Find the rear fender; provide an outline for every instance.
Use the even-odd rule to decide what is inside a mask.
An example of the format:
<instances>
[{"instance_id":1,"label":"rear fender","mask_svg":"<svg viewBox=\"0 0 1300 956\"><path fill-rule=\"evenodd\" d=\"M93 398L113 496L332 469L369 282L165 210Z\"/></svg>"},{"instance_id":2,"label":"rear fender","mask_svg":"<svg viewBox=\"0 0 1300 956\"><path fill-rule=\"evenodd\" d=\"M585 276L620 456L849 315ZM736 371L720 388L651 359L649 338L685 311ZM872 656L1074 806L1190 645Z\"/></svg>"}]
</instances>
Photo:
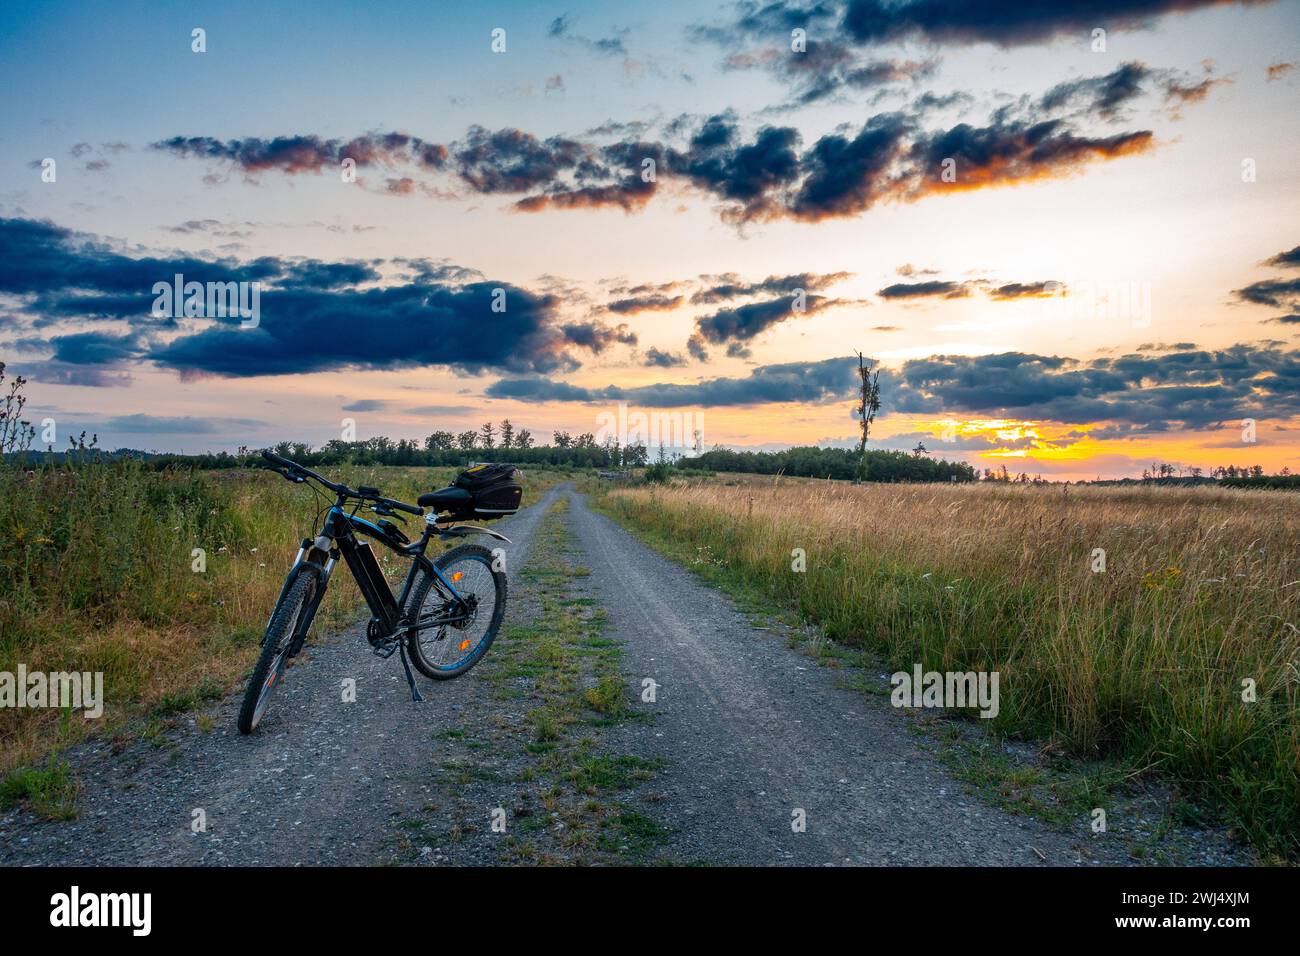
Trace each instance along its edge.
<instances>
[{"instance_id":1,"label":"rear fender","mask_svg":"<svg viewBox=\"0 0 1300 956\"><path fill-rule=\"evenodd\" d=\"M466 537L477 534L484 534L509 544L513 543L510 539L498 532L490 529L474 526L461 525L441 530L437 533L444 537Z\"/></svg>"}]
</instances>

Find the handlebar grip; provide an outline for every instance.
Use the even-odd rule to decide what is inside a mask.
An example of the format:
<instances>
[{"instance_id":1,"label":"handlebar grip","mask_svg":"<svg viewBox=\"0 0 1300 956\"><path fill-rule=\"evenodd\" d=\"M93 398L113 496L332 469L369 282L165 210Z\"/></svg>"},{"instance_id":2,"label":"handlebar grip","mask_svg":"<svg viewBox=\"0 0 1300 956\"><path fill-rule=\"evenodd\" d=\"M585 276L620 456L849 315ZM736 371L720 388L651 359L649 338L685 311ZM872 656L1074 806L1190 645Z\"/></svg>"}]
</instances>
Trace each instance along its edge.
<instances>
[{"instance_id":1,"label":"handlebar grip","mask_svg":"<svg viewBox=\"0 0 1300 956\"><path fill-rule=\"evenodd\" d=\"M403 502L389 500L387 503L392 508L417 516L422 516L424 512L421 508L403 503Z\"/></svg>"},{"instance_id":2,"label":"handlebar grip","mask_svg":"<svg viewBox=\"0 0 1300 956\"><path fill-rule=\"evenodd\" d=\"M263 450L261 454L263 458L271 462L287 467L296 467L293 462L268 450Z\"/></svg>"}]
</instances>

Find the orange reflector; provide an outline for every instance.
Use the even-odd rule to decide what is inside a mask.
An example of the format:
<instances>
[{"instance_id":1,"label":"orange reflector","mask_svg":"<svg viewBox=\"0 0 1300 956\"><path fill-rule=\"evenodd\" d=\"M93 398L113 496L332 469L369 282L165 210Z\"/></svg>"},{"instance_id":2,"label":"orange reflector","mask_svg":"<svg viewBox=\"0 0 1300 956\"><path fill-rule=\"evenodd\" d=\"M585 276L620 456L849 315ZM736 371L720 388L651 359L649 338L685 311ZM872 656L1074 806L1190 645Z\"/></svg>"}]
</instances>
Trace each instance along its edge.
<instances>
[{"instance_id":1,"label":"orange reflector","mask_svg":"<svg viewBox=\"0 0 1300 956\"><path fill-rule=\"evenodd\" d=\"M454 583L458 582L464 577L464 572L458 571L451 574L451 581Z\"/></svg>"},{"instance_id":2,"label":"orange reflector","mask_svg":"<svg viewBox=\"0 0 1300 956\"><path fill-rule=\"evenodd\" d=\"M462 651L466 650L470 646L470 642L467 638L460 643L459 649Z\"/></svg>"}]
</instances>

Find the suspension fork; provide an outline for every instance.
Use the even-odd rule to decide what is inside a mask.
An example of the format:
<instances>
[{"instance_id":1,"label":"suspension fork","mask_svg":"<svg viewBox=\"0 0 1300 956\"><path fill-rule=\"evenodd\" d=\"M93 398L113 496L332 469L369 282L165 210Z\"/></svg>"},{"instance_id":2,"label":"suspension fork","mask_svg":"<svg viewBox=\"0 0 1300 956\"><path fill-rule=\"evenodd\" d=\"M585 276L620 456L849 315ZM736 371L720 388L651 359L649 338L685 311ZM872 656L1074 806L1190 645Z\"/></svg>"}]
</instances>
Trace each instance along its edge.
<instances>
[{"instance_id":1,"label":"suspension fork","mask_svg":"<svg viewBox=\"0 0 1300 956\"><path fill-rule=\"evenodd\" d=\"M308 559L314 550L314 542L310 539L303 539L289 571L286 576L267 623L266 629L268 631L276 610L299 574L307 571L316 575L318 580L318 585L311 603L300 618L298 627L292 646L295 652L302 642L300 636L305 636L323 596L329 579L337 562L337 552L332 550L326 554L326 561L322 564Z\"/></svg>"},{"instance_id":2,"label":"suspension fork","mask_svg":"<svg viewBox=\"0 0 1300 956\"><path fill-rule=\"evenodd\" d=\"M317 584L312 599L300 617L297 628L289 647L289 655L293 656L299 651L306 638L319 606L323 600L330 577L337 562L337 554L330 552L324 565L319 565L310 560L304 561L299 573L308 573L308 568L317 575Z\"/></svg>"}]
</instances>

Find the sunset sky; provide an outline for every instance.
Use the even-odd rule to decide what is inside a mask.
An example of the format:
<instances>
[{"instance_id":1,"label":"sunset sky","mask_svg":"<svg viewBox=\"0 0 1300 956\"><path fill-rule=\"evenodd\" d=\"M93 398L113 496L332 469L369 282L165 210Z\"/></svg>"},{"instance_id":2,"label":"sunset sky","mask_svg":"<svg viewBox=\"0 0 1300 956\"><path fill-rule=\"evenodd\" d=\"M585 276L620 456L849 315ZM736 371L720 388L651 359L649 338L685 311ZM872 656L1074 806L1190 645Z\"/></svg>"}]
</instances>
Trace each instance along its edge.
<instances>
[{"instance_id":1,"label":"sunset sky","mask_svg":"<svg viewBox=\"0 0 1300 956\"><path fill-rule=\"evenodd\" d=\"M748 449L855 442L856 351L880 363L883 405L871 445L910 449L921 439L935 455L1056 478L1135 475L1153 462L1300 468L1300 3L1103 0L1088 3L831 0L809 3L259 3L5 3L0 15L0 361L29 379L29 419L54 418L60 435L94 430L103 447L196 451L339 438L343 419L355 419L357 436L417 437L508 418L546 441L552 430L597 431L598 416L617 407L703 414L705 443ZM253 329L223 317L153 315L154 283L186 280L260 282L260 318Z\"/></svg>"}]
</instances>

